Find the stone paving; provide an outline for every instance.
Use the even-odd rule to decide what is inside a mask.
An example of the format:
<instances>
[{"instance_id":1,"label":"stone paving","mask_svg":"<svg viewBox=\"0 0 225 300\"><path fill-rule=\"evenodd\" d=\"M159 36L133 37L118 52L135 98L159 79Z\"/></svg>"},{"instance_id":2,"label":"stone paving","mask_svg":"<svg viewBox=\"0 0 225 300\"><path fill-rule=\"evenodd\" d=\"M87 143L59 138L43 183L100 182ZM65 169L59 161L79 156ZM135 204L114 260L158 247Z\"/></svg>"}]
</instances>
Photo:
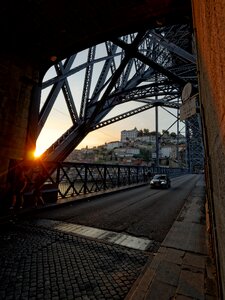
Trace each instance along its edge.
<instances>
[{"instance_id":1,"label":"stone paving","mask_svg":"<svg viewBox=\"0 0 225 300\"><path fill-rule=\"evenodd\" d=\"M154 243L147 246L148 252L113 244L108 241L97 240L93 235L93 228L80 228L86 232L91 230L91 237L78 233L76 225L57 221L41 220L22 218L19 222L15 222L18 215L14 214L10 217L14 222L1 224L0 229L0 299L32 299L67 299L83 300L100 299L143 300L194 299L199 300L222 299L219 294L215 263L209 251L208 236L206 229L204 205L204 183L200 181L196 185L160 247L155 251Z\"/></svg>"},{"instance_id":2,"label":"stone paving","mask_svg":"<svg viewBox=\"0 0 225 300\"><path fill-rule=\"evenodd\" d=\"M93 299L124 299L135 281L142 271L147 261L151 259L150 255L142 251L130 249L116 245L112 245L81 237L66 233L59 232L36 225L32 223L19 221L20 223L12 222L1 226L0 233L0 299L27 299L31 300L38 299L68 300Z\"/></svg>"}]
</instances>

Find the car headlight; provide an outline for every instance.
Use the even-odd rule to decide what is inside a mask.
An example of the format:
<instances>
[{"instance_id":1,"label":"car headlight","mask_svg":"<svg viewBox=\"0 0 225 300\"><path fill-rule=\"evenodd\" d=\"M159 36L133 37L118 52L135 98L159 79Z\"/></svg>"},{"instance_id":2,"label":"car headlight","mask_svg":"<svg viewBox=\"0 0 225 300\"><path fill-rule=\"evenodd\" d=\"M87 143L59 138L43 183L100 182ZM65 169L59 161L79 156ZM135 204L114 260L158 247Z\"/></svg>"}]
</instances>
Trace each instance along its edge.
<instances>
[{"instance_id":1,"label":"car headlight","mask_svg":"<svg viewBox=\"0 0 225 300\"><path fill-rule=\"evenodd\" d=\"M152 180L151 179L150 184L154 184L154 181Z\"/></svg>"},{"instance_id":2,"label":"car headlight","mask_svg":"<svg viewBox=\"0 0 225 300\"><path fill-rule=\"evenodd\" d=\"M164 180L160 182L162 183L160 184L164 184L168 183Z\"/></svg>"}]
</instances>

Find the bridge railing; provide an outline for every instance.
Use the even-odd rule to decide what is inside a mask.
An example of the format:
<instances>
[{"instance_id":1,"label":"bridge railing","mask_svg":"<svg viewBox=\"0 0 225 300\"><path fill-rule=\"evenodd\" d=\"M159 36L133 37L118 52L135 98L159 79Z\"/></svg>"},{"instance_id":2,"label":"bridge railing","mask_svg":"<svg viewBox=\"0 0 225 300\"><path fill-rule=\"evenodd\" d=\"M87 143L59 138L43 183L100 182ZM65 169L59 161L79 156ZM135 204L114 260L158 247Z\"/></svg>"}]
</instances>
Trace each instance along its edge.
<instances>
[{"instance_id":1,"label":"bridge railing","mask_svg":"<svg viewBox=\"0 0 225 300\"><path fill-rule=\"evenodd\" d=\"M49 188L52 184L53 190L57 189L58 193L57 198L62 199L79 196L120 188L133 185L145 184L149 181L150 177L158 173L168 174L172 177L187 173L187 169L176 168L156 167L121 165L99 164L63 162L61 163L57 163L57 167L53 173L49 175L43 186ZM47 162L41 167L48 171L48 163Z\"/></svg>"},{"instance_id":2,"label":"bridge railing","mask_svg":"<svg viewBox=\"0 0 225 300\"><path fill-rule=\"evenodd\" d=\"M27 187L26 195L32 198L32 195L35 189L41 189L47 202L57 201L59 199L65 199L73 197L89 195L97 192L101 192L103 193L110 190L115 190L119 188L128 187L132 185L138 185L148 183L150 179L154 174L161 173L168 174L172 177L178 176L182 174L188 173L187 169L177 168L158 167L138 166L128 165L106 164L83 163L65 162L56 162L37 161L33 162L23 162L24 171L29 183ZM33 201L31 198L29 202Z\"/></svg>"}]
</instances>

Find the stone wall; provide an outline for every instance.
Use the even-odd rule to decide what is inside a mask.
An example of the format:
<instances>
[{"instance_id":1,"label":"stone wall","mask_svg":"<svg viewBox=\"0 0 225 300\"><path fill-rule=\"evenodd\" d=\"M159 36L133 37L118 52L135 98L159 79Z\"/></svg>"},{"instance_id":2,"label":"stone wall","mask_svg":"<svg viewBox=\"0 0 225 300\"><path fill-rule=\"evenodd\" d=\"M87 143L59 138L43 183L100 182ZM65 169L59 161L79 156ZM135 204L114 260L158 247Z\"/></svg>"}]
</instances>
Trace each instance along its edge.
<instances>
[{"instance_id":1,"label":"stone wall","mask_svg":"<svg viewBox=\"0 0 225 300\"><path fill-rule=\"evenodd\" d=\"M30 143L28 134L29 130L28 126L31 116L30 112L33 105L31 99L33 87L37 85L38 79L38 75L37 68L32 63L25 61L18 57L9 55L1 55L0 62L0 80L1 84L0 91L0 125L1 123L0 137L0 203L4 198L4 192L6 188L6 181L10 159L22 160L26 157L27 148Z\"/></svg>"},{"instance_id":2,"label":"stone wall","mask_svg":"<svg viewBox=\"0 0 225 300\"><path fill-rule=\"evenodd\" d=\"M215 241L215 248L218 255L217 260L219 273L222 287L221 291L225 297L225 82L225 0L192 0L193 16L193 21L196 41L198 61L198 71L200 90L200 99L201 103L206 151L206 175L208 196L212 220L212 225Z\"/></svg>"}]
</instances>

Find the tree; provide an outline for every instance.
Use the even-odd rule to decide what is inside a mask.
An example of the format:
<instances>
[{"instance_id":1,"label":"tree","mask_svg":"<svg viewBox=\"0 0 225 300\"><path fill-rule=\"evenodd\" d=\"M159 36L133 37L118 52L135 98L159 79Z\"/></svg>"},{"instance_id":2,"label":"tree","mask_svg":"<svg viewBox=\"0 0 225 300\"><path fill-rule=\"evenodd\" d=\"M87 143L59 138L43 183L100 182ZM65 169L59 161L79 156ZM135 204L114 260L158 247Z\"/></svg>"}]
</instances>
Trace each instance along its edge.
<instances>
[{"instance_id":1,"label":"tree","mask_svg":"<svg viewBox=\"0 0 225 300\"><path fill-rule=\"evenodd\" d=\"M173 138L176 138L177 136L175 132L173 132L169 135Z\"/></svg>"},{"instance_id":2,"label":"tree","mask_svg":"<svg viewBox=\"0 0 225 300\"><path fill-rule=\"evenodd\" d=\"M140 151L140 155L143 159L144 161L149 162L150 158L150 152L151 154L150 150L145 149L141 149Z\"/></svg>"},{"instance_id":3,"label":"tree","mask_svg":"<svg viewBox=\"0 0 225 300\"><path fill-rule=\"evenodd\" d=\"M162 135L169 135L169 131L167 130L162 130Z\"/></svg>"},{"instance_id":4,"label":"tree","mask_svg":"<svg viewBox=\"0 0 225 300\"><path fill-rule=\"evenodd\" d=\"M149 133L149 129L144 129L143 132L145 136L149 136L150 132Z\"/></svg>"},{"instance_id":5,"label":"tree","mask_svg":"<svg viewBox=\"0 0 225 300\"><path fill-rule=\"evenodd\" d=\"M138 131L138 136L141 137L143 136L143 130L142 129Z\"/></svg>"},{"instance_id":6,"label":"tree","mask_svg":"<svg viewBox=\"0 0 225 300\"><path fill-rule=\"evenodd\" d=\"M151 134L149 135L156 136L156 131L153 131L149 133ZM160 136L161 135L158 131L158 135Z\"/></svg>"}]
</instances>

